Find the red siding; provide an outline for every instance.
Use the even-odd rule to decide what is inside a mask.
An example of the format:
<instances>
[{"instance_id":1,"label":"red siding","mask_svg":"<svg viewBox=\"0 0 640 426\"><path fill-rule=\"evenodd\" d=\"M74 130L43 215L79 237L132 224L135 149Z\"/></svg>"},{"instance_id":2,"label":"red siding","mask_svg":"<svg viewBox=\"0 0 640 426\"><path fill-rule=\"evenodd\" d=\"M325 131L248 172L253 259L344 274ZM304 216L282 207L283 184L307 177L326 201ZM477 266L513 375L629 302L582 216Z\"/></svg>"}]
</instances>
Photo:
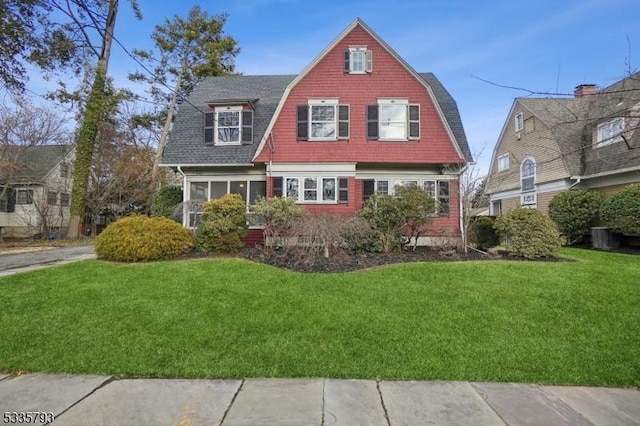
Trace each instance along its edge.
<instances>
[{"instance_id":1,"label":"red siding","mask_svg":"<svg viewBox=\"0 0 640 426\"><path fill-rule=\"evenodd\" d=\"M365 163L462 163L426 89L399 63L363 29L358 26L339 43L292 89L280 114L277 118L273 130L275 151L269 159L269 149L263 149L256 159L259 162L318 162L325 161L342 162L349 161ZM420 104L421 140L383 142L366 139L366 106L377 103L377 98L399 98L408 99L410 103ZM339 103L350 105L350 139L345 141L298 141L296 137L296 105L307 104L310 98L339 98ZM355 45L364 46L373 51L373 73L364 75L350 75L343 72L344 51Z\"/></svg>"},{"instance_id":2,"label":"red siding","mask_svg":"<svg viewBox=\"0 0 640 426\"><path fill-rule=\"evenodd\" d=\"M261 229L249 229L244 241L246 247L252 248L258 245L264 245L264 231Z\"/></svg>"}]
</instances>

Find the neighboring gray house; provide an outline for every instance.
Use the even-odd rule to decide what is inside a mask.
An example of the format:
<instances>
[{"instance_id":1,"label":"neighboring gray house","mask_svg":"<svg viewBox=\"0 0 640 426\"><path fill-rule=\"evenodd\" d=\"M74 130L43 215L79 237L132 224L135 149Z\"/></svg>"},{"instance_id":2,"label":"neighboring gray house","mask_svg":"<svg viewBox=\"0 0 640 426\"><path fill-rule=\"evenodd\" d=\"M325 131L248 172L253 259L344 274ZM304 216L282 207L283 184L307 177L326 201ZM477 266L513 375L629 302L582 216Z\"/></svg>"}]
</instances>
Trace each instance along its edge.
<instances>
[{"instance_id":1,"label":"neighboring gray house","mask_svg":"<svg viewBox=\"0 0 640 426\"><path fill-rule=\"evenodd\" d=\"M46 234L67 229L70 216L71 166L74 156L74 145L42 145L36 146L3 147L2 168L0 175L0 232L2 237L28 237L39 233Z\"/></svg>"},{"instance_id":2,"label":"neighboring gray house","mask_svg":"<svg viewBox=\"0 0 640 426\"><path fill-rule=\"evenodd\" d=\"M500 215L520 205L539 209L547 213L549 203L556 194L571 188L594 189L608 195L616 192L626 185L640 181L640 73L636 73L603 89L591 84L577 86L573 98L516 98L494 149L486 191L490 198L491 215Z\"/></svg>"}]
</instances>

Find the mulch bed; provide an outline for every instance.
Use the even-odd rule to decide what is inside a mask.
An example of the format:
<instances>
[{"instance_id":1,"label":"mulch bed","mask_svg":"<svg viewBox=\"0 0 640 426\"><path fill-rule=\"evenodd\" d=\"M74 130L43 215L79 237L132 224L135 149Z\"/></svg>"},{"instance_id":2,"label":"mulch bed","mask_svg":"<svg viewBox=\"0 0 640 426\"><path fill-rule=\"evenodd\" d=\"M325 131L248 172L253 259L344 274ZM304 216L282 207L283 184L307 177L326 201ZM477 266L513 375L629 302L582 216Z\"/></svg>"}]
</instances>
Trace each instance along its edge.
<instances>
[{"instance_id":1,"label":"mulch bed","mask_svg":"<svg viewBox=\"0 0 640 426\"><path fill-rule=\"evenodd\" d=\"M439 250L423 247L419 247L415 250L408 250L390 254L374 253L352 253L341 251L332 254L329 259L322 256L312 257L290 250L275 250L269 253L260 248L248 248L241 251L239 256L253 261L267 264L277 267L300 272L345 272L386 265L413 262L437 262L496 259L471 250L467 253L460 253L453 250Z\"/></svg>"}]
</instances>

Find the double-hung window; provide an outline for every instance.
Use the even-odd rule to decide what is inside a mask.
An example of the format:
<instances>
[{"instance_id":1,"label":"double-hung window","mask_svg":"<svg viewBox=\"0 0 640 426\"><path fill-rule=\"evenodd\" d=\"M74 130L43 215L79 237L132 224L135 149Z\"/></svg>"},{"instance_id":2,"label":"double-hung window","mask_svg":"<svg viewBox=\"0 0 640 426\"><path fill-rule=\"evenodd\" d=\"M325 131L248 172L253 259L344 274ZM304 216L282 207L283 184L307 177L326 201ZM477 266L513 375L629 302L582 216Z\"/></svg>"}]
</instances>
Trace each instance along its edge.
<instances>
[{"instance_id":1,"label":"double-hung window","mask_svg":"<svg viewBox=\"0 0 640 426\"><path fill-rule=\"evenodd\" d=\"M297 138L300 140L307 140L328 141L349 138L349 105L339 105L337 99L319 99L317 100L309 100L308 105L299 105L297 108Z\"/></svg>"},{"instance_id":2,"label":"double-hung window","mask_svg":"<svg viewBox=\"0 0 640 426\"><path fill-rule=\"evenodd\" d=\"M205 121L204 132L205 144L226 145L238 145L248 143L252 143L253 137L253 110L244 110L243 106L216 106L214 111L205 113Z\"/></svg>"},{"instance_id":3,"label":"double-hung window","mask_svg":"<svg viewBox=\"0 0 640 426\"><path fill-rule=\"evenodd\" d=\"M367 138L371 139L399 141L420 138L420 109L418 104L409 104L407 99L380 99L376 105L369 105L367 108Z\"/></svg>"}]
</instances>

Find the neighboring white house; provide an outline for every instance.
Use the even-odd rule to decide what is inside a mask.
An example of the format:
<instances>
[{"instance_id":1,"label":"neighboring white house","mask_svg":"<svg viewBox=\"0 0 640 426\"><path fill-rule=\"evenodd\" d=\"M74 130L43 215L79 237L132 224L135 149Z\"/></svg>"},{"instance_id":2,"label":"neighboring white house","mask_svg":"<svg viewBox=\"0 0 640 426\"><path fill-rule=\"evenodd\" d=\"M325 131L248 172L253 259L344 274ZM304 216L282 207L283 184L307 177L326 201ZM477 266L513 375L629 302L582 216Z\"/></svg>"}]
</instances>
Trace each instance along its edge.
<instances>
[{"instance_id":1,"label":"neighboring white house","mask_svg":"<svg viewBox=\"0 0 640 426\"><path fill-rule=\"evenodd\" d=\"M0 237L27 237L39 234L46 236L54 233L65 232L70 220L71 167L75 151L73 145L43 145L37 146L16 147L13 154L15 159L11 164L6 163L2 166L7 168L0 175Z\"/></svg>"}]
</instances>

